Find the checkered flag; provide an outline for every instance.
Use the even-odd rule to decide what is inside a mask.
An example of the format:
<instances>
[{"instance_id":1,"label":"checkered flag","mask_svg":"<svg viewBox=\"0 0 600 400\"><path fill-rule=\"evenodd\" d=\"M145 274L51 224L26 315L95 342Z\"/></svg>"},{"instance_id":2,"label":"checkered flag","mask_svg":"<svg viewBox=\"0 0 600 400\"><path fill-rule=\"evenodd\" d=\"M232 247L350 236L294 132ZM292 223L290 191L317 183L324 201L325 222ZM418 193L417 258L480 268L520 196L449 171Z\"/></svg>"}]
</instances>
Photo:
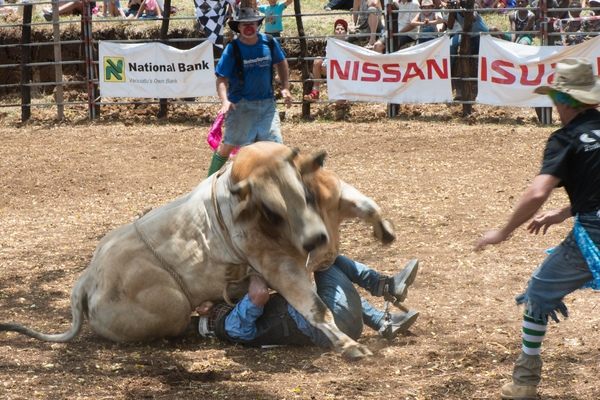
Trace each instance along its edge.
<instances>
[{"instance_id":1,"label":"checkered flag","mask_svg":"<svg viewBox=\"0 0 600 400\"><path fill-rule=\"evenodd\" d=\"M199 24L210 41L217 47L223 48L223 37L224 25L226 18L226 14L228 9L227 4L231 5L233 10L235 10L235 0L194 0L195 6L195 11Z\"/></svg>"}]
</instances>

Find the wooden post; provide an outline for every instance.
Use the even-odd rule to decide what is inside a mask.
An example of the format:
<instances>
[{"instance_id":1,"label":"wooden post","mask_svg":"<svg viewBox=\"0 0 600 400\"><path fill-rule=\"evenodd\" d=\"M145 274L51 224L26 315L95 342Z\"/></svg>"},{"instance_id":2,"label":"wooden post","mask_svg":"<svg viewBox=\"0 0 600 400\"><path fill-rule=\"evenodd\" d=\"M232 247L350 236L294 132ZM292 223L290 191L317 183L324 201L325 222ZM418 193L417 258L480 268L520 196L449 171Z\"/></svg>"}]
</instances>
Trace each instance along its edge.
<instances>
[{"instance_id":1,"label":"wooden post","mask_svg":"<svg viewBox=\"0 0 600 400\"><path fill-rule=\"evenodd\" d=\"M459 70L459 75L461 78L460 86L463 100L472 101L475 97L473 91L473 87L472 82L465 81L463 78L467 78L471 76L472 64L470 58L464 56L470 55L470 45L471 33L474 17L473 18L474 0L466 0L466 9L472 11L465 12L462 29L461 40L458 54L462 56L459 60L460 69ZM472 104L463 104L463 117L472 114Z\"/></svg>"},{"instance_id":2,"label":"wooden post","mask_svg":"<svg viewBox=\"0 0 600 400\"><path fill-rule=\"evenodd\" d=\"M63 79L62 60L60 41L60 25L58 24L59 18L59 8L57 0L53 0L52 3L53 29L54 43L55 41L54 50L55 68L56 94L55 98L57 105L57 118L60 122L64 116L64 105L58 103L63 103L64 99L63 94L63 87L62 83Z\"/></svg>"},{"instance_id":3,"label":"wooden post","mask_svg":"<svg viewBox=\"0 0 600 400\"><path fill-rule=\"evenodd\" d=\"M21 74L21 119L23 123L29 120L31 116L31 108L29 104L31 103L31 87L27 85L30 83L31 73L29 64L31 60L31 47L28 45L31 44L31 22L33 5L30 3L26 3L23 7L23 20L21 44L21 61L22 65Z\"/></svg>"},{"instance_id":4,"label":"wooden post","mask_svg":"<svg viewBox=\"0 0 600 400\"><path fill-rule=\"evenodd\" d=\"M301 71L303 83L303 96L311 92L312 85L309 79L310 77L310 71L308 61L304 58L308 56L307 44L305 36L305 32L303 26L301 7L300 0L294 0L294 8L297 26L297 28L300 46L300 55ZM310 103L306 101L303 101L302 108L302 117L310 117Z\"/></svg>"},{"instance_id":5,"label":"wooden post","mask_svg":"<svg viewBox=\"0 0 600 400\"><path fill-rule=\"evenodd\" d=\"M166 40L168 37L168 33L170 18L171 0L165 0L164 3L163 19L161 27L161 31L160 36L161 42L166 44ZM162 118L167 117L168 113L168 103L166 98L160 98L159 101L159 107L158 118Z\"/></svg>"}]
</instances>

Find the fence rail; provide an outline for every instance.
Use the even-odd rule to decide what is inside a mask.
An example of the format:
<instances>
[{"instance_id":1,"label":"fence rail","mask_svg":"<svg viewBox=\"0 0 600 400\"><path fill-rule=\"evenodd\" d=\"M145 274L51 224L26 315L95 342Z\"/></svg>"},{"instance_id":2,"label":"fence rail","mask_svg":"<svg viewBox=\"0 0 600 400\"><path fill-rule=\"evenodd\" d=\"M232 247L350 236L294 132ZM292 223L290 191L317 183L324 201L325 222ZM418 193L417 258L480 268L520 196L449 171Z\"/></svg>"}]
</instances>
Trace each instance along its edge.
<instances>
[{"instance_id":1,"label":"fence rail","mask_svg":"<svg viewBox=\"0 0 600 400\"><path fill-rule=\"evenodd\" d=\"M22 8L23 20L21 24L11 24L0 26L0 35L5 36L0 49L6 53L11 52L15 57L0 64L0 87L0 93L15 93L20 87L21 95L19 103L0 104L0 108L21 107L21 120L26 121L31 117L31 107L57 106L58 120L62 119L62 107L66 105L87 104L89 119L98 118L101 105L118 104L139 104L141 100L103 101L98 92L98 53L97 44L99 33L93 29L94 25L141 23L149 21L114 19L93 19L89 0L83 0L81 20L58 20L58 5L57 1L49 2L19 3L14 5ZM299 0L294 0L294 14L284 14L282 18L296 18L298 36L286 36L284 40L299 44L299 54L288 56L288 60L300 73L302 78L289 81L303 84L303 94L310 92L312 81L324 82L326 79L310 80L310 62L323 56L308 50L307 40L324 43L328 35L305 36L303 21L309 18L336 15L341 16L358 14L354 12L302 13ZM470 32L473 21L472 12L467 12L463 26L464 32L455 32L464 36L458 54L452 57L451 63L461 63L461 75L452 77L453 84L462 86L465 99L454 102L463 105L463 115L470 114L475 103L477 55L469 54L468 37L481 33ZM204 37L168 37L169 21L196 21L191 17L171 17L167 11L160 23L160 37L144 39L136 38L110 40L116 42L143 43L158 42L183 46L206 41ZM538 9L526 8L539 14L538 22L540 30L526 32L540 36L542 45L550 43L553 38L566 36L566 32L554 32L548 14L546 0L542 0ZM394 17L403 12L384 7L381 12L387 28L386 52L395 51L393 38L398 34L392 31ZM168 104L218 104L217 99L210 101L167 99L148 100L142 99L143 104L161 104L160 114L165 117ZM34 103L30 100L32 87L56 88L55 102ZM53 22L32 22L33 8L45 4L51 4L53 9ZM63 88L74 85L85 88L87 101L63 101ZM35 40L32 28L53 26L52 41ZM68 24L80 24L80 38L61 38L61 27ZM33 59L33 53L39 53L46 45L54 48L53 58L47 62ZM52 78L46 73L44 81L32 81L32 71L38 71L53 66L56 72ZM6 37L11 29L21 28L20 42ZM66 82L63 73L63 68L70 68L71 75L81 78ZM298 101L302 106L302 115L310 115L310 102ZM474 10L474 0L466 0L466 12ZM70 56L64 59L64 48L77 49L70 52ZM165 9L170 9L170 0L165 0ZM394 107L388 107L390 117L394 114ZM479 13L491 12L487 9L476 9ZM216 62L221 53L216 47ZM365 38L370 34L354 35ZM506 31L502 34L512 34L517 32ZM555 9L551 11L563 11L569 9ZM443 10L447 12L456 12L460 10ZM18 76L15 69L20 69ZM188 32L195 31L192 27Z\"/></svg>"}]
</instances>

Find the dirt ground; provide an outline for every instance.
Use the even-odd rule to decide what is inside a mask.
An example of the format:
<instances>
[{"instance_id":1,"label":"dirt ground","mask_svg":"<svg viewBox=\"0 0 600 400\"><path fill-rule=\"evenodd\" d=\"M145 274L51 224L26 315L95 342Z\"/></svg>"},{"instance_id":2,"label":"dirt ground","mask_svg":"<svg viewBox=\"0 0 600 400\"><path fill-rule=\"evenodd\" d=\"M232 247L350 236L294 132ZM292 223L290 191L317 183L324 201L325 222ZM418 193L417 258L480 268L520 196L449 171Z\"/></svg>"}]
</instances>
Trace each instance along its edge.
<instances>
[{"instance_id":1,"label":"dirt ground","mask_svg":"<svg viewBox=\"0 0 600 400\"><path fill-rule=\"evenodd\" d=\"M444 106L403 106L397 119L380 118L386 109L380 105L342 107L318 106L314 121L299 121L298 110L291 110L282 125L284 142L306 154L324 148L330 152L325 165L378 203L396 227L398 240L387 247L376 242L367 226L354 220L342 225L342 253L386 274L393 274L413 258L421 260L419 273L404 305L422 313L408 333L389 342L366 327L361 340L375 355L358 363L344 360L330 348L293 348L251 349L204 339L195 334L145 343L116 344L97 336L86 323L81 334L69 344L46 344L17 334L0 333L0 399L494 399L510 377L513 363L520 351L521 308L515 306L514 297L523 291L530 274L543 259L545 250L558 244L572 225L553 227L546 236L531 236L521 227L507 243L476 254L472 250L476 238L486 230L500 226L538 169L545 141L552 128L533 124L531 112L490 109L463 120L457 110ZM215 112L195 105L160 122L136 112L108 115L92 123L75 113L62 124L40 117L23 126L6 114L0 115L0 321L13 321L50 333L65 332L71 325L70 288L88 263L99 240L111 229L130 222L147 205L161 206L188 192L204 178L212 155L205 139ZM544 369L540 400L600 399L598 355L600 347L598 292L578 290L566 299L571 318L551 324L543 348ZM562 205L568 200L561 190L550 199L547 210ZM383 307L382 300L360 292L376 306Z\"/></svg>"}]
</instances>

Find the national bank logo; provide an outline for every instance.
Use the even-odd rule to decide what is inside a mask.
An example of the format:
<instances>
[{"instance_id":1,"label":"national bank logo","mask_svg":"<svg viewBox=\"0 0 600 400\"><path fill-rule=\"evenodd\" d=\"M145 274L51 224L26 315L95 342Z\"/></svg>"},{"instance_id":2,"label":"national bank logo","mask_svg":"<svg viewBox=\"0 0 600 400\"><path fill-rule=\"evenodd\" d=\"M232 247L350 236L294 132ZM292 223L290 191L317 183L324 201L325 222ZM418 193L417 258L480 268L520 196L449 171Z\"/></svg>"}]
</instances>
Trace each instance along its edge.
<instances>
[{"instance_id":1,"label":"national bank logo","mask_svg":"<svg viewBox=\"0 0 600 400\"><path fill-rule=\"evenodd\" d=\"M104 82L125 82L124 58L116 57L104 57Z\"/></svg>"}]
</instances>

